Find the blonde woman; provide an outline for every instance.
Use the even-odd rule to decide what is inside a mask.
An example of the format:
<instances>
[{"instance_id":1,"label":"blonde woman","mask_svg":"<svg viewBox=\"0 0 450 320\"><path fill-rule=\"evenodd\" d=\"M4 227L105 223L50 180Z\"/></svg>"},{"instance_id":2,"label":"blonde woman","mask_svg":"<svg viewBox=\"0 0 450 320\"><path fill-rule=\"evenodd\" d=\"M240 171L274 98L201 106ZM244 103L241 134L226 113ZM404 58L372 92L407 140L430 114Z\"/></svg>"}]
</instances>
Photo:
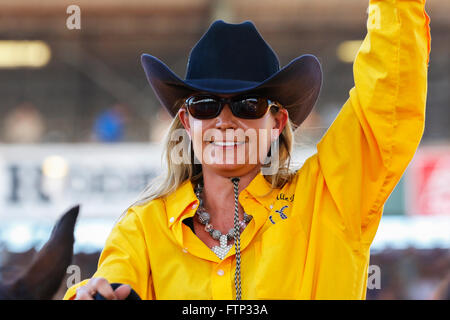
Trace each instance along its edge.
<instances>
[{"instance_id":1,"label":"blonde woman","mask_svg":"<svg viewBox=\"0 0 450 320\"><path fill-rule=\"evenodd\" d=\"M413 156L423 133L427 86L427 71L431 40L428 17L424 10L425 0L371 0L368 9L367 35L354 62L354 88L339 114L317 146L317 153L309 158L301 168L290 168L290 156L293 144L293 132L309 114L317 99L322 81L321 66L313 55L302 55L280 70L276 56L250 21L235 25L216 20L191 51L185 81L179 78L159 60L149 55L143 55L142 62L149 81L161 103L174 118L165 143L167 172L150 184L139 201L132 206L112 230L100 258L97 271L92 277L70 288L65 295L65 299L92 299L98 294L107 299L124 299L132 291L144 299L365 299L370 246L377 230L385 202Z\"/></svg>"}]
</instances>

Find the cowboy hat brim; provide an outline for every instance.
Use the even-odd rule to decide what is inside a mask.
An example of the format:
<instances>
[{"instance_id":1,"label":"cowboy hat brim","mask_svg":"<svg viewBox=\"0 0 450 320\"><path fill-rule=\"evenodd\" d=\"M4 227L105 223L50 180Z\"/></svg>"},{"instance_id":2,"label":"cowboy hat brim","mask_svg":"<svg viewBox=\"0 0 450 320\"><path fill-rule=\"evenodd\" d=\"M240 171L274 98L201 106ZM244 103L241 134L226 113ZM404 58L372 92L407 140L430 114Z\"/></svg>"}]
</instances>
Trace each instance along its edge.
<instances>
[{"instance_id":1,"label":"cowboy hat brim","mask_svg":"<svg viewBox=\"0 0 450 320\"><path fill-rule=\"evenodd\" d=\"M322 84L322 71L320 62L314 55L306 54L296 58L280 70L261 82L255 82L230 79L196 79L182 80L166 65L157 58L148 54L142 54L141 62L149 82L161 104L168 111L171 116L175 117L180 106L175 103L180 99L185 98L195 93L200 92L215 94L238 94L257 93L277 101L288 110L289 117L295 126L299 126L306 118L313 108L318 98Z\"/></svg>"}]
</instances>

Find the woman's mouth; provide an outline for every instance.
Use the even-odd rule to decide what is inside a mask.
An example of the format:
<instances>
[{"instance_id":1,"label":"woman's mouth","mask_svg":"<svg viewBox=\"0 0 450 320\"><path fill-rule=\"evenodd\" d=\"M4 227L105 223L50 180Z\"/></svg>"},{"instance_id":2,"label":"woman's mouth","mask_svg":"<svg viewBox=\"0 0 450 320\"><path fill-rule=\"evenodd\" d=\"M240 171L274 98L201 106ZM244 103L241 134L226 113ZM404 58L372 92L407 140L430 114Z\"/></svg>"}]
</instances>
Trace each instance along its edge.
<instances>
[{"instance_id":1,"label":"woman's mouth","mask_svg":"<svg viewBox=\"0 0 450 320\"><path fill-rule=\"evenodd\" d=\"M210 142L213 146L227 148L236 147L245 144L245 141L238 142L230 141L212 141Z\"/></svg>"}]
</instances>

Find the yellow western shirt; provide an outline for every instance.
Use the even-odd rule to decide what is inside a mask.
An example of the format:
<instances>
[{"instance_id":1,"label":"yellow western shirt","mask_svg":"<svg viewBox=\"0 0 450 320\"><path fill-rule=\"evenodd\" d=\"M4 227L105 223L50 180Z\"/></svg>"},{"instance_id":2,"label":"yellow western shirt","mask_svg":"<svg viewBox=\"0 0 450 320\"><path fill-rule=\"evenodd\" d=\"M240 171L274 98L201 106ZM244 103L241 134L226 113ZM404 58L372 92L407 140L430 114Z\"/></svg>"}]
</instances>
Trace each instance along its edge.
<instances>
[{"instance_id":1,"label":"yellow western shirt","mask_svg":"<svg viewBox=\"0 0 450 320\"><path fill-rule=\"evenodd\" d=\"M263 197L271 188L260 172L239 195L239 202L253 218L241 236L242 263L241 268L243 299L365 299L370 247L380 220L385 202L413 156L423 133L427 86L427 72L431 40L428 17L424 10L425 0L370 0L367 27L368 33L357 55L354 65L355 86L350 90L349 98L335 120L317 146L318 152L309 158L297 172L293 181ZM102 252L95 277L104 277L110 282L127 283L144 299L234 299L235 252L233 247L222 262L182 221L194 215L198 204L191 182L187 180L172 194L140 206L132 207L113 229ZM85 280L66 291L65 299L72 298Z\"/></svg>"}]
</instances>

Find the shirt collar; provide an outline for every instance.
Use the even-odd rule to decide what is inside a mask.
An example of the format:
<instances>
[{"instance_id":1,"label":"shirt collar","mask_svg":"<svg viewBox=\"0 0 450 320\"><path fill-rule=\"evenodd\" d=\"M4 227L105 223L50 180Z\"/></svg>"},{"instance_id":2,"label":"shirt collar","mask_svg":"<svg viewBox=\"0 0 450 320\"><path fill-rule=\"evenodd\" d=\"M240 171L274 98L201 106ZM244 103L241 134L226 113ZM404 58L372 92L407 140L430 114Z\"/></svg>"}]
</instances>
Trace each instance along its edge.
<instances>
[{"instance_id":1,"label":"shirt collar","mask_svg":"<svg viewBox=\"0 0 450 320\"><path fill-rule=\"evenodd\" d=\"M263 198L264 195L268 194L271 190L271 185L264 177L264 176L261 171L260 171L244 190L246 191L256 198Z\"/></svg>"},{"instance_id":2,"label":"shirt collar","mask_svg":"<svg viewBox=\"0 0 450 320\"><path fill-rule=\"evenodd\" d=\"M270 211L274 201L274 192L279 189L272 189L271 185L265 178L261 171L260 171L250 183L243 191L241 194L245 192L251 196L258 202L268 209Z\"/></svg>"},{"instance_id":3,"label":"shirt collar","mask_svg":"<svg viewBox=\"0 0 450 320\"><path fill-rule=\"evenodd\" d=\"M194 187L190 180L185 180L176 191L166 196L165 202L167 217L167 221L169 228L183 217L186 218L195 214L199 202L194 192ZM245 189L240 194L240 200L243 196L248 199L247 193L270 211L272 203L274 202L273 191L271 192L271 185L264 177L260 171Z\"/></svg>"},{"instance_id":4,"label":"shirt collar","mask_svg":"<svg viewBox=\"0 0 450 320\"><path fill-rule=\"evenodd\" d=\"M198 205L198 200L194 192L193 186L190 180L188 179L180 185L180 187L174 192L166 196L165 201L167 217L167 222L169 227L179 220L180 217L185 213L189 212L189 210L192 210L192 217L195 212L195 210Z\"/></svg>"}]
</instances>

